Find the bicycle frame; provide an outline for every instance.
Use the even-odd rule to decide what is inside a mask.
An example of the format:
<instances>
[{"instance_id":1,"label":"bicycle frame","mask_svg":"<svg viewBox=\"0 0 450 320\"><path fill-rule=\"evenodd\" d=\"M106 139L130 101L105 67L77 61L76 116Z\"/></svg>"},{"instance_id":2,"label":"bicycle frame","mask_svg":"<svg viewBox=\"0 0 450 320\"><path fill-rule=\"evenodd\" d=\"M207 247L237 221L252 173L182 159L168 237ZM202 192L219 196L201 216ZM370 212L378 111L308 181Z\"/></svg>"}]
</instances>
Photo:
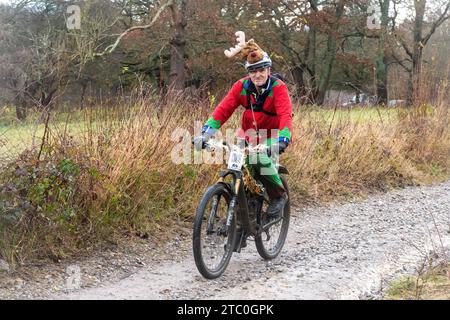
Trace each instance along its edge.
<instances>
[{"instance_id":1,"label":"bicycle frame","mask_svg":"<svg viewBox=\"0 0 450 320\"><path fill-rule=\"evenodd\" d=\"M233 217L237 219L237 225L241 227L239 236L239 245L237 250L239 253L243 240L248 236L257 236L264 231L269 229L274 224L278 223L282 218L276 219L263 226L262 223L260 214L256 214L256 224L254 221L250 221L250 214L248 205L248 201L245 189L244 175L244 171L248 169L247 164L244 164L241 171L229 169L221 171L218 183L225 185L231 195L231 199L227 214L225 231L226 235L230 229ZM236 147L223 142L215 141L209 144L211 148L223 148L229 151ZM247 153L264 151L268 146L258 145L254 147L246 147L245 149ZM261 211L264 199L264 195L254 195L259 198L258 207L255 209L256 213L261 213ZM233 179L232 183L225 182L225 178L231 175ZM287 171L284 167L280 166L280 172L287 173Z\"/></svg>"}]
</instances>

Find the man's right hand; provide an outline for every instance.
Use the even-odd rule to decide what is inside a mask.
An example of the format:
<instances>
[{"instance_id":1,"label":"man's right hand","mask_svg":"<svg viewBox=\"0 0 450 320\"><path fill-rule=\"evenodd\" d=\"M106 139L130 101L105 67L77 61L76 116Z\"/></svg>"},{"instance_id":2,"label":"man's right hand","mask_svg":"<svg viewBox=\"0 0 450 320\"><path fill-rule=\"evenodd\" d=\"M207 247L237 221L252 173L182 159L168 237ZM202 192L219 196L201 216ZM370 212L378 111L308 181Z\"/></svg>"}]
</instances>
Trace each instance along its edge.
<instances>
[{"instance_id":1,"label":"man's right hand","mask_svg":"<svg viewBox=\"0 0 450 320\"><path fill-rule=\"evenodd\" d=\"M206 144L208 141L210 137L205 135L200 136L194 137L193 142L193 143L195 150L200 151L206 148Z\"/></svg>"}]
</instances>

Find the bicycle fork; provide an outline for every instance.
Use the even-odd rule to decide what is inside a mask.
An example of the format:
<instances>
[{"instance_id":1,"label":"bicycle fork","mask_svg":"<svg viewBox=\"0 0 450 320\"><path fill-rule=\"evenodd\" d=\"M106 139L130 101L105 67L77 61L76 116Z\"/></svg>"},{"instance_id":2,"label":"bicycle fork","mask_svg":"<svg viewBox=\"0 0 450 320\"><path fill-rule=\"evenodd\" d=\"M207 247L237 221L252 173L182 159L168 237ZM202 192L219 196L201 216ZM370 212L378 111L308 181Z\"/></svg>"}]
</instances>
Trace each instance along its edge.
<instances>
[{"instance_id":1,"label":"bicycle fork","mask_svg":"<svg viewBox=\"0 0 450 320\"><path fill-rule=\"evenodd\" d=\"M238 222L241 226L242 230L244 230L250 235L255 236L258 231L255 226L255 225L250 222L249 217L249 211L246 197L244 188L242 186L242 178L237 178L234 186L234 190L232 199L231 199L227 214L226 229L227 233L231 225L233 216L236 216Z\"/></svg>"},{"instance_id":2,"label":"bicycle fork","mask_svg":"<svg viewBox=\"0 0 450 320\"><path fill-rule=\"evenodd\" d=\"M232 219L235 214L237 207L238 201L238 197L237 195L239 192L241 181L240 177L239 178L235 180L235 184L234 185L235 189L227 212L226 229L226 233L228 234L229 229L231 226Z\"/></svg>"}]
</instances>

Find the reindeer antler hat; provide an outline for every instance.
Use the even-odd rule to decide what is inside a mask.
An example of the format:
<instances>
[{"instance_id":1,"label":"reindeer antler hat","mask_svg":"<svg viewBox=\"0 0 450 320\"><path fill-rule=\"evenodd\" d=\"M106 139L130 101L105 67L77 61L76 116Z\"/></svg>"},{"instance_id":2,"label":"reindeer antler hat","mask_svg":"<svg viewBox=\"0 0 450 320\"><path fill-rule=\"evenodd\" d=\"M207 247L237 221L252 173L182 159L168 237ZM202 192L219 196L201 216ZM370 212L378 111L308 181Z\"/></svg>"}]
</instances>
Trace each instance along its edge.
<instances>
[{"instance_id":1,"label":"reindeer antler hat","mask_svg":"<svg viewBox=\"0 0 450 320\"><path fill-rule=\"evenodd\" d=\"M272 66L272 62L268 54L261 49L256 43L253 38L248 41L245 41L245 33L241 31L237 31L235 34L237 37L236 41L238 42L236 46L224 51L225 55L229 58L235 57L239 59L246 59L245 65L244 65L247 71L251 71L263 68Z\"/></svg>"}]
</instances>

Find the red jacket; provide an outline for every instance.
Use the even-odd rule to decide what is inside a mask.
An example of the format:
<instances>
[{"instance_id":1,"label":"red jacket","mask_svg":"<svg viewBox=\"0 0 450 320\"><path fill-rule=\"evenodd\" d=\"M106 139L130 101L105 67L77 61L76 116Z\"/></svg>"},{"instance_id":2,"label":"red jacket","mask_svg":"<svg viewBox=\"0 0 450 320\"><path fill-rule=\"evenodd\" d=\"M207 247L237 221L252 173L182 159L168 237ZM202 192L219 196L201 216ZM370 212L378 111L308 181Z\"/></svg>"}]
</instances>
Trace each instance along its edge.
<instances>
[{"instance_id":1,"label":"red jacket","mask_svg":"<svg viewBox=\"0 0 450 320\"><path fill-rule=\"evenodd\" d=\"M235 82L232 88L216 108L213 113L206 123L203 132L213 129L219 129L229 118L239 106L243 106L245 110L242 117L242 127L243 131L250 129L256 129L253 122L252 112L250 108L250 103L253 107L257 129L267 129L267 136L271 137L270 129L278 129L278 141L282 140L289 143L292 138L292 107L287 87L281 80L271 77L270 87L266 93L257 97L255 88L249 77L245 77Z\"/></svg>"}]
</instances>

